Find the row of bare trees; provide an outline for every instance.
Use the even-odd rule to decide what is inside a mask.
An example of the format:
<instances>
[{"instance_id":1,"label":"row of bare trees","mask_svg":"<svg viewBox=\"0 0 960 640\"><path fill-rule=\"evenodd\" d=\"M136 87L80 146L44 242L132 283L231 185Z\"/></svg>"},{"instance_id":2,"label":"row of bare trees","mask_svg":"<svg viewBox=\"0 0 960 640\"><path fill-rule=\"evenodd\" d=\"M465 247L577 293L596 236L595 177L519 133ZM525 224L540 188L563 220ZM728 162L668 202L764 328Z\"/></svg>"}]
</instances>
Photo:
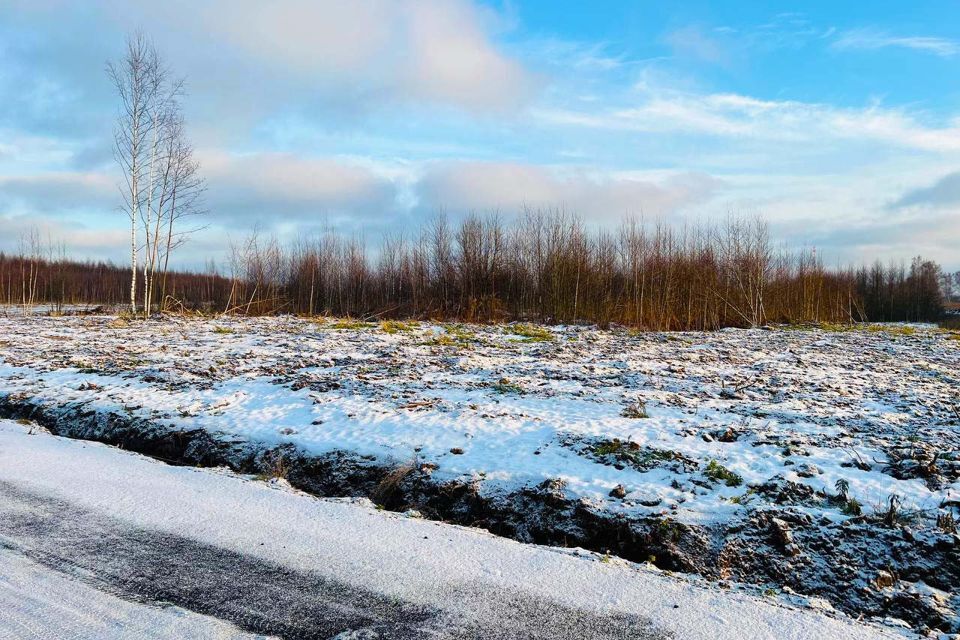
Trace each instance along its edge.
<instances>
[{"instance_id":1,"label":"row of bare trees","mask_svg":"<svg viewBox=\"0 0 960 640\"><path fill-rule=\"evenodd\" d=\"M942 311L942 296L937 281L939 266L917 259L909 269L893 266L881 269L885 285L883 302L878 304L863 275L868 269L826 268L813 249L793 251L773 246L764 220L732 218L717 226L675 227L629 221L616 230L589 231L578 217L556 213L528 212L509 225L498 216L470 216L455 225L439 216L413 236L389 235L373 253L359 237L349 238L330 232L283 247L276 240L253 235L231 249L230 267L231 288L222 310L247 314L288 313L367 317L415 317L477 321L525 319L553 322L621 323L651 329L712 329L728 326L757 326L770 322L841 322L863 320L934 320Z\"/></svg>"},{"instance_id":2,"label":"row of bare trees","mask_svg":"<svg viewBox=\"0 0 960 640\"><path fill-rule=\"evenodd\" d=\"M884 264L877 262L869 267L861 267L856 273L856 287L860 295L865 313L870 317L890 317L910 321L921 321L936 317L943 312L944 304L952 299L954 275L960 284L960 271L952 275L943 273L938 264L918 257L912 260L909 266L899 263Z\"/></svg>"},{"instance_id":3,"label":"row of bare trees","mask_svg":"<svg viewBox=\"0 0 960 640\"><path fill-rule=\"evenodd\" d=\"M960 305L960 270L952 273L941 273L940 278L940 287L946 302L951 303L955 306Z\"/></svg>"},{"instance_id":4,"label":"row of bare trees","mask_svg":"<svg viewBox=\"0 0 960 640\"><path fill-rule=\"evenodd\" d=\"M82 262L66 258L62 248L43 243L36 252L28 245L15 254L0 253L0 309L16 307L28 311L40 305L47 306L51 312L67 312L72 307L88 308L101 306L117 308L129 305L130 268L105 262ZM167 274L168 310L179 310L181 299L187 308L216 311L228 294L231 280L217 275L215 268L211 265L205 273L187 272L170 270Z\"/></svg>"},{"instance_id":5,"label":"row of bare trees","mask_svg":"<svg viewBox=\"0 0 960 640\"><path fill-rule=\"evenodd\" d=\"M627 221L617 229L590 232L579 218L560 214L529 212L509 224L497 216L470 216L456 224L439 216L411 236L389 235L373 250L360 237L346 237L331 231L287 246L255 233L231 247L225 276L211 262L205 273L168 272L166 310L186 308L223 313L254 315L283 313L381 318L422 318L487 322L518 319L557 322L619 323L649 329L713 329L730 326L750 327L772 322L920 321L937 319L943 311L945 277L935 263L917 258L908 265L896 263L857 268L826 268L814 250L793 251L773 246L762 219L731 219L717 226L676 227ZM129 299L129 268L66 260L63 247L41 243L36 231L23 237L20 254L0 257L0 301L11 305L118 304Z\"/></svg>"},{"instance_id":6,"label":"row of bare trees","mask_svg":"<svg viewBox=\"0 0 960 640\"><path fill-rule=\"evenodd\" d=\"M124 178L122 187L123 207L130 229L130 262L129 304L131 313L137 314L139 300L146 316L155 308L166 299L170 254L195 229L182 229L179 223L185 218L202 212L200 204L205 187L193 149L186 137L181 102L184 92L184 81L173 78L154 46L141 33L128 38L126 54L121 62L108 64L107 72L116 89L120 105L114 137L114 152ZM142 280L138 287L138 273L141 268Z\"/></svg>"}]
</instances>

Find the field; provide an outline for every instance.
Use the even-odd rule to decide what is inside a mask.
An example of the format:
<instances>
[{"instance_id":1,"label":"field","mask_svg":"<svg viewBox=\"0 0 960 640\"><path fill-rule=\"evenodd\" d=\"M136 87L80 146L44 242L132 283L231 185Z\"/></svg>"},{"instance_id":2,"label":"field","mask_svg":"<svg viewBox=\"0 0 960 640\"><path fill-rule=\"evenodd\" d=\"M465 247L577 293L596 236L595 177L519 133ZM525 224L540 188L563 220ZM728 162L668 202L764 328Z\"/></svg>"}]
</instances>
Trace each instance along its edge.
<instances>
[{"instance_id":1,"label":"field","mask_svg":"<svg viewBox=\"0 0 960 640\"><path fill-rule=\"evenodd\" d=\"M524 542L588 549L602 559L617 557L777 599L801 598L849 615L901 623L917 631L960 632L960 542L955 523L960 495L960 334L927 325L788 327L696 333L653 333L515 324L493 326L284 318L128 321L114 317L38 317L0 318L0 417L34 421L60 435L106 442L183 465L220 466L320 496L369 497L379 508L481 528Z\"/></svg>"}]
</instances>

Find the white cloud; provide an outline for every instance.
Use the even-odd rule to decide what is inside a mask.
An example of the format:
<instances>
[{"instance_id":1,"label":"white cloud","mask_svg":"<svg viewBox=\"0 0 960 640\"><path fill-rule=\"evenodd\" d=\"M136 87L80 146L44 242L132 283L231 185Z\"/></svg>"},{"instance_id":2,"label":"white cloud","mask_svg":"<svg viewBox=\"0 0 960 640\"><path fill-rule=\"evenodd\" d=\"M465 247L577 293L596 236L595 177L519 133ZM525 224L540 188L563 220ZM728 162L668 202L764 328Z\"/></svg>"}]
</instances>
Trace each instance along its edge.
<instances>
[{"instance_id":1,"label":"white cloud","mask_svg":"<svg viewBox=\"0 0 960 640\"><path fill-rule=\"evenodd\" d=\"M53 249L60 244L66 247L71 258L81 259L123 260L129 250L129 232L122 229L111 229L95 228L76 221L59 220L40 215L30 215L16 216L0 214L0 251L15 253L20 249L21 238L25 241L31 233L37 232L45 248Z\"/></svg>"},{"instance_id":2,"label":"white cloud","mask_svg":"<svg viewBox=\"0 0 960 640\"><path fill-rule=\"evenodd\" d=\"M955 40L945 38L928 36L895 36L883 31L867 28L844 31L839 33L831 46L839 50L874 50L893 47L910 49L933 54L942 57L952 57L960 53L960 44Z\"/></svg>"},{"instance_id":3,"label":"white cloud","mask_svg":"<svg viewBox=\"0 0 960 640\"><path fill-rule=\"evenodd\" d=\"M101 209L109 207L114 201L118 204L120 199L114 178L107 174L96 172L48 171L41 173L26 175L0 176L0 206L7 212L12 211L61 214L81 210Z\"/></svg>"},{"instance_id":4,"label":"white cloud","mask_svg":"<svg viewBox=\"0 0 960 640\"><path fill-rule=\"evenodd\" d=\"M283 92L321 93L326 99L370 107L398 100L424 101L480 111L513 108L530 98L540 81L517 61L501 51L494 38L501 23L496 13L469 0L287 0L266 3L259 0L216 0L200 3L188 1L114 3L100 0L101 9L129 28L145 25L166 51L206 74L213 68L220 77L204 78L219 84L233 83L234 91L246 90L248 98L262 98L253 83L272 82L283 76L288 82Z\"/></svg>"},{"instance_id":5,"label":"white cloud","mask_svg":"<svg viewBox=\"0 0 960 640\"><path fill-rule=\"evenodd\" d=\"M795 101L770 101L729 93L701 94L673 91L641 92L639 105L591 112L559 109L535 109L532 114L544 123L656 134L666 133L776 141L807 142L824 147L832 141L852 141L881 142L892 146L934 151L960 151L960 121L955 120L942 127L927 126L907 110L872 106L858 109Z\"/></svg>"},{"instance_id":6,"label":"white cloud","mask_svg":"<svg viewBox=\"0 0 960 640\"><path fill-rule=\"evenodd\" d=\"M400 72L404 91L438 101L487 108L498 108L515 106L527 98L537 81L516 62L503 56L491 46L475 8L468 3L442 0L415 0L406 4L408 23L409 59ZM391 51L384 54L389 56L394 55Z\"/></svg>"},{"instance_id":7,"label":"white cloud","mask_svg":"<svg viewBox=\"0 0 960 640\"><path fill-rule=\"evenodd\" d=\"M421 207L430 210L473 211L486 212L499 210L512 215L525 207L536 209L560 209L599 222L616 222L628 215L663 215L676 213L686 207L708 200L720 186L720 181L704 174L685 173L647 179L634 175L601 174L568 168L554 168L525 164L490 162L445 162L430 166L417 186Z\"/></svg>"},{"instance_id":8,"label":"white cloud","mask_svg":"<svg viewBox=\"0 0 960 640\"><path fill-rule=\"evenodd\" d=\"M388 215L396 209L396 189L391 180L358 163L334 158L308 158L282 153L265 153L234 155L218 152L207 152L200 155L204 174L208 179L209 189L207 199L210 210L220 220L246 225L255 222L270 224L281 222L318 222L326 216L353 216L358 226L370 219Z\"/></svg>"},{"instance_id":9,"label":"white cloud","mask_svg":"<svg viewBox=\"0 0 960 640\"><path fill-rule=\"evenodd\" d=\"M716 38L707 33L698 26L692 25L672 31L666 35L665 40L677 55L688 56L711 63L725 65L730 62L730 53L724 45Z\"/></svg>"}]
</instances>

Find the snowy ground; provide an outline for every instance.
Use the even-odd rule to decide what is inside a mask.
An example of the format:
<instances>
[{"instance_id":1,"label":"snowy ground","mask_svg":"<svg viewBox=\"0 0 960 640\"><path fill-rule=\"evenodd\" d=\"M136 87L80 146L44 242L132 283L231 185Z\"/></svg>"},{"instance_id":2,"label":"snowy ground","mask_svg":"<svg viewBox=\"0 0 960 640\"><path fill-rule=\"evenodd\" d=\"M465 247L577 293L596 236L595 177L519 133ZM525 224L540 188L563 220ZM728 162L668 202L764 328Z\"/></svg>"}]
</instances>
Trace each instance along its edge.
<instances>
[{"instance_id":1,"label":"snowy ground","mask_svg":"<svg viewBox=\"0 0 960 640\"><path fill-rule=\"evenodd\" d=\"M783 590L828 596L848 612L906 617L916 629L960 630L955 576L960 577L956 536L949 518L960 504L960 343L958 335L925 326L875 326L852 331L809 329L729 330L712 333L641 334L570 327L547 329L392 323L385 325L275 318L209 321L181 320L129 323L111 318L33 318L0 318L0 396L14 406L30 405L104 415L109 426L126 420L183 433L201 429L226 442L290 448L313 457L343 452L378 465L429 477L432 483L466 486L488 501L532 490L548 493L581 515L653 526L658 564ZM509 531L516 538L540 539L537 534Z\"/></svg>"},{"instance_id":2,"label":"snowy ground","mask_svg":"<svg viewBox=\"0 0 960 640\"><path fill-rule=\"evenodd\" d=\"M283 482L266 483L222 472L170 466L104 445L54 437L30 425L0 421L0 636L6 638L94 637L98 638L243 637L231 623L256 632L301 637L376 638L681 638L686 639L891 638L902 634L827 616L818 610L789 608L773 599L705 588L654 570L581 551L552 549L521 544L475 530L379 511L368 503L317 499L289 489Z\"/></svg>"}]
</instances>

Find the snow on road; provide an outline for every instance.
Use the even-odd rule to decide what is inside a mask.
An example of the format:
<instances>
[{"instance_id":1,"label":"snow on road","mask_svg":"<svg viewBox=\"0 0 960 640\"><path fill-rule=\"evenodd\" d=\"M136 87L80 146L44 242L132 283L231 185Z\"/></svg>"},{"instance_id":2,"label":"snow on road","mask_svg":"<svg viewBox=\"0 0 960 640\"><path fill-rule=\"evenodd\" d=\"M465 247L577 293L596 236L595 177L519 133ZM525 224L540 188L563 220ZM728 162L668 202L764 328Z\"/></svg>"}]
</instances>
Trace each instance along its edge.
<instances>
[{"instance_id":1,"label":"snow on road","mask_svg":"<svg viewBox=\"0 0 960 640\"><path fill-rule=\"evenodd\" d=\"M228 623L173 607L160 607L126 601L95 589L65 575L33 562L16 552L0 547L0 637L7 639L60 640L169 640L173 638L185 640L252 640L257 637L240 631Z\"/></svg>"},{"instance_id":2,"label":"snow on road","mask_svg":"<svg viewBox=\"0 0 960 640\"><path fill-rule=\"evenodd\" d=\"M24 625L80 624L72 603L90 602L92 616L114 598L75 583L75 579L122 593L156 586L166 572L186 571L194 560L220 569L216 576L200 575L206 582L184 583L180 594L171 583L164 587L167 600L189 602L210 611L226 611L247 628L258 627L258 606L268 611L272 597L256 602L242 586L249 570L263 582L292 580L317 585L317 600L328 600L332 592L356 594L332 601L346 622L363 616L367 602L388 612L372 618L389 622L396 611L420 611L382 634L356 637L414 637L397 632L416 622L425 637L460 637L472 632L477 637L589 637L579 625L597 625L597 637L710 639L893 638L895 632L828 616L816 610L790 608L777 601L700 586L659 572L584 552L524 545L478 531L375 510L367 503L316 499L286 488L226 473L171 466L100 444L58 438L15 422L0 421L0 548L0 602L9 602L28 589L34 597L0 618L0 638L41 638ZM168 625L182 624L204 637L229 637L229 628L176 610L149 609L122 631L172 629L171 637L191 637ZM117 605L89 624L121 625L136 605ZM72 579L49 573L51 569L74 572ZM211 604L197 584L210 584ZM291 587L285 597L311 596ZM237 567L236 580L225 567Z\"/></svg>"}]
</instances>

